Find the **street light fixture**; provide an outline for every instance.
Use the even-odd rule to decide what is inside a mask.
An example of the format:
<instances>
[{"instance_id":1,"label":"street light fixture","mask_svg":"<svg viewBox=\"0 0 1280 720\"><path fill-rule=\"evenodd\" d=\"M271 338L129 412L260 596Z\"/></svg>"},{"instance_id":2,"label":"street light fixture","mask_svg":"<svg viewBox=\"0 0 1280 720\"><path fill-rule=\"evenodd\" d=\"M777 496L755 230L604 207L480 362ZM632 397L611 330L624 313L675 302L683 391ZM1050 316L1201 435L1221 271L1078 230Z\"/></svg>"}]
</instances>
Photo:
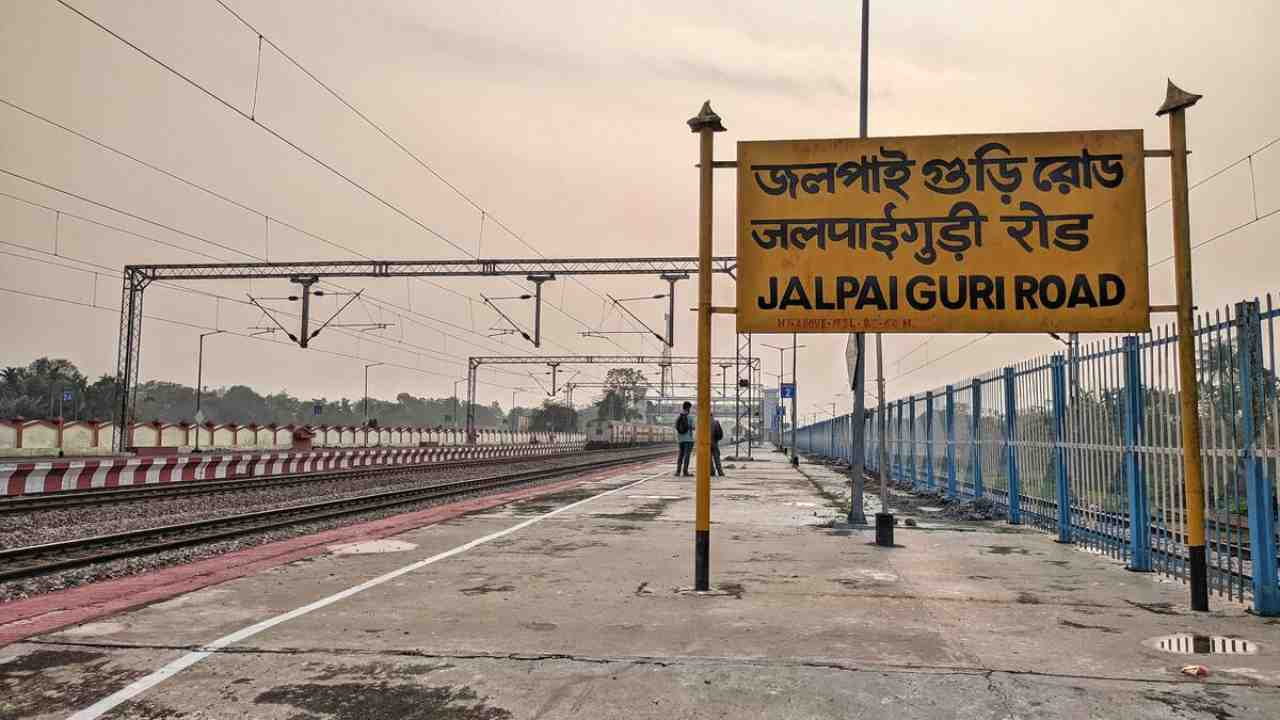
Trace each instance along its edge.
<instances>
[{"instance_id":1,"label":"street light fixture","mask_svg":"<svg viewBox=\"0 0 1280 720\"><path fill-rule=\"evenodd\" d=\"M369 398L368 389L368 372L370 368L386 364L382 362L369 363L364 365L364 393L363 406L364 424L367 428L369 424L368 402Z\"/></svg>"},{"instance_id":2,"label":"street light fixture","mask_svg":"<svg viewBox=\"0 0 1280 720\"><path fill-rule=\"evenodd\" d=\"M765 347L779 350L780 356L780 370L784 369L783 353L788 349L793 352L792 373L793 394L791 400L791 461L793 466L798 466L799 462L795 452L796 440L797 410L797 394L794 390L796 379L797 350L806 346L797 345L797 335L793 333L792 337L793 341L790 348L762 343ZM780 379L780 396L781 394L781 377Z\"/></svg>"},{"instance_id":3,"label":"street light fixture","mask_svg":"<svg viewBox=\"0 0 1280 720\"><path fill-rule=\"evenodd\" d=\"M453 428L455 432L458 430L458 414L459 410L458 405L458 384L467 380L467 377L456 379L453 383L453 415L452 413Z\"/></svg>"},{"instance_id":4,"label":"street light fixture","mask_svg":"<svg viewBox=\"0 0 1280 720\"><path fill-rule=\"evenodd\" d=\"M197 426L194 450L198 452L200 448L199 444L200 434L200 430L199 426L203 421L201 413L202 377L203 353L203 347L204 339L209 336L225 333L227 331L219 329L214 331L200 334L198 344L198 356L197 381L195 391L195 409L193 417Z\"/></svg>"}]
</instances>

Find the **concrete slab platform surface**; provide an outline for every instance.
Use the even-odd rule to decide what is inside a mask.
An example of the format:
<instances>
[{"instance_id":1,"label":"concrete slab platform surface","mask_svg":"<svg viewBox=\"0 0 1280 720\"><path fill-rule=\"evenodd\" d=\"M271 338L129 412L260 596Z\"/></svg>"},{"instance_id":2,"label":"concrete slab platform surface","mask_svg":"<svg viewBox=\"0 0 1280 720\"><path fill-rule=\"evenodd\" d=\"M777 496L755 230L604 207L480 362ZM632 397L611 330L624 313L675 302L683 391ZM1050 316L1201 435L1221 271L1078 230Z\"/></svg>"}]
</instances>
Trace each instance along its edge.
<instances>
[{"instance_id":1,"label":"concrete slab platform surface","mask_svg":"<svg viewBox=\"0 0 1280 720\"><path fill-rule=\"evenodd\" d=\"M846 478L818 464L793 469L778 455L761 450L756 461L732 463L728 477L713 479L712 593L692 594L694 484L655 464L405 532L375 545L330 548L330 552L0 649L0 718L436 718L497 720L507 718L1128 718L1280 718L1280 624L1216 599L1209 614L1191 614L1184 585L1126 571L1119 563L1056 543L1046 533L999 523L958 523L928 517L929 527L897 527L898 548L876 548L873 531L833 526ZM1254 655L1188 656L1165 653L1145 641L1176 632L1247 639ZM1191 663L1207 665L1210 675L1197 680L1181 671Z\"/></svg>"}]
</instances>

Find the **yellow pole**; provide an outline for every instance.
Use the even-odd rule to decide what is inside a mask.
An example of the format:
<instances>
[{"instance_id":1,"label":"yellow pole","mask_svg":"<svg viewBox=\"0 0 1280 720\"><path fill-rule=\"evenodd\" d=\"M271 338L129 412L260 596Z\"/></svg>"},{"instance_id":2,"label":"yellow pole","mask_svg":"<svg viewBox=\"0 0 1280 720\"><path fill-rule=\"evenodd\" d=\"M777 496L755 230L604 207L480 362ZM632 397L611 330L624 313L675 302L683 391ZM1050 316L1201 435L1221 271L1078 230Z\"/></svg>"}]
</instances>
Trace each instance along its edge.
<instances>
[{"instance_id":1,"label":"yellow pole","mask_svg":"<svg viewBox=\"0 0 1280 720\"><path fill-rule=\"evenodd\" d=\"M1204 516L1204 495L1201 450L1201 432L1194 338L1194 312L1189 220L1189 189L1187 177L1185 111L1200 99L1200 95L1185 92L1168 81L1166 101L1157 112L1157 116L1169 114L1173 227L1174 242L1181 422L1187 516L1187 541L1190 570L1191 607L1193 611L1208 611L1208 592Z\"/></svg>"},{"instance_id":2,"label":"yellow pole","mask_svg":"<svg viewBox=\"0 0 1280 720\"><path fill-rule=\"evenodd\" d=\"M696 444L695 587L696 591L709 591L710 479L710 446L712 274L711 269L713 209L713 141L715 132L723 132L725 128L707 100L697 116L687 121L692 131L700 135L700 163L698 313L697 412L695 423Z\"/></svg>"}]
</instances>

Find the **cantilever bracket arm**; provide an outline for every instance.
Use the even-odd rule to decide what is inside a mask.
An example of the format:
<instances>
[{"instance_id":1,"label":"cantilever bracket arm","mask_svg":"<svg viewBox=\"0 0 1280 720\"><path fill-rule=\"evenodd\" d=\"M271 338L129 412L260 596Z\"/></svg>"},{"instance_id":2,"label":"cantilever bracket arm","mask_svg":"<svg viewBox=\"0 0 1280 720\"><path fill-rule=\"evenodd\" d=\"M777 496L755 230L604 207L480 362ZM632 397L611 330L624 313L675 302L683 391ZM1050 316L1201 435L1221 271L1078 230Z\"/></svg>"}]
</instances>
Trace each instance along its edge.
<instances>
[{"instance_id":1,"label":"cantilever bracket arm","mask_svg":"<svg viewBox=\"0 0 1280 720\"><path fill-rule=\"evenodd\" d=\"M538 346L538 342L532 337L518 324L509 316L492 300L485 295L481 294L482 301L492 309L507 323L512 327L513 331L519 334L525 339Z\"/></svg>"},{"instance_id":2,"label":"cantilever bracket arm","mask_svg":"<svg viewBox=\"0 0 1280 720\"><path fill-rule=\"evenodd\" d=\"M308 336L307 340L314 339L320 332L331 324L333 320L337 318L349 305L361 296L363 289L353 294L341 307L340 307L319 327Z\"/></svg>"},{"instance_id":3,"label":"cantilever bracket arm","mask_svg":"<svg viewBox=\"0 0 1280 720\"><path fill-rule=\"evenodd\" d=\"M673 340L669 337L665 338L653 329L633 312L620 300L609 294L605 295L618 307L643 327L651 334L661 342L670 346Z\"/></svg>"},{"instance_id":4,"label":"cantilever bracket arm","mask_svg":"<svg viewBox=\"0 0 1280 720\"><path fill-rule=\"evenodd\" d=\"M255 298L250 295L246 294L250 302L261 310L267 318L289 337L295 343L299 342L299 338L288 330L276 317L269 312L267 308L260 303Z\"/></svg>"}]
</instances>

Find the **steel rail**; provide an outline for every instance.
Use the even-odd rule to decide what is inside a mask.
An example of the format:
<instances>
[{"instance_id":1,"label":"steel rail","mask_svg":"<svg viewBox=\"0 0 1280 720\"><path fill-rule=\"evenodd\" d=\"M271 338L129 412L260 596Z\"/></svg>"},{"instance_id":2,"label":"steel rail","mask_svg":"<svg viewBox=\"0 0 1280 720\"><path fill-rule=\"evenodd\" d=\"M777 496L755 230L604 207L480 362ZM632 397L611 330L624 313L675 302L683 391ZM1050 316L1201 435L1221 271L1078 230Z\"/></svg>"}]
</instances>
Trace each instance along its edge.
<instances>
[{"instance_id":1,"label":"steel rail","mask_svg":"<svg viewBox=\"0 0 1280 720\"><path fill-rule=\"evenodd\" d=\"M421 488L388 491L282 508L256 511L223 517L24 547L0 550L0 582L22 579L82 566L231 538L296 525L393 507L426 500L435 500L522 484L582 470L603 468L647 460L671 454L665 450L661 452L640 453L574 465L540 469L444 483ZM105 548L82 554L76 552L95 548Z\"/></svg>"}]
</instances>

